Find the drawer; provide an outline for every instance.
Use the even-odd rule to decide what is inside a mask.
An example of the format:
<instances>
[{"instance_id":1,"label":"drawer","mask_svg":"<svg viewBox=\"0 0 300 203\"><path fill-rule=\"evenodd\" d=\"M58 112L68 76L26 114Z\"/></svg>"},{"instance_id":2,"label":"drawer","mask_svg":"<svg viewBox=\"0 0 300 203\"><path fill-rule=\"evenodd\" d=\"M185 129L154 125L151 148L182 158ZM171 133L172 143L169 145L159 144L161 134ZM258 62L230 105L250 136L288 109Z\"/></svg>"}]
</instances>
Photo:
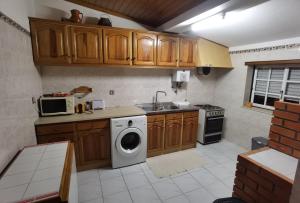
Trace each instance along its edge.
<instances>
[{"instance_id":1,"label":"drawer","mask_svg":"<svg viewBox=\"0 0 300 203\"><path fill-rule=\"evenodd\" d=\"M73 133L62 133L64 134L59 134L45 135L41 135L37 136L37 143L40 144L49 143L65 141L69 141L74 142L74 137Z\"/></svg>"},{"instance_id":2,"label":"drawer","mask_svg":"<svg viewBox=\"0 0 300 203\"><path fill-rule=\"evenodd\" d=\"M189 112L184 112L183 115L184 118L197 117L198 117L199 113L199 111L193 111Z\"/></svg>"},{"instance_id":3,"label":"drawer","mask_svg":"<svg viewBox=\"0 0 300 203\"><path fill-rule=\"evenodd\" d=\"M169 114L166 114L166 120L169 120L182 119L182 113L173 113Z\"/></svg>"},{"instance_id":4,"label":"drawer","mask_svg":"<svg viewBox=\"0 0 300 203\"><path fill-rule=\"evenodd\" d=\"M71 123L67 123L69 124L57 124L41 126L36 126L36 134L39 135L59 134L64 133L69 133L74 131L73 124Z\"/></svg>"},{"instance_id":5,"label":"drawer","mask_svg":"<svg viewBox=\"0 0 300 203\"><path fill-rule=\"evenodd\" d=\"M165 115L153 115L151 116L147 116L147 122L151 122L164 121L165 117Z\"/></svg>"},{"instance_id":6,"label":"drawer","mask_svg":"<svg viewBox=\"0 0 300 203\"><path fill-rule=\"evenodd\" d=\"M110 124L109 120L108 119L106 120L102 120L90 121L80 122L76 124L76 129L81 131L81 130L98 129L109 128Z\"/></svg>"}]
</instances>

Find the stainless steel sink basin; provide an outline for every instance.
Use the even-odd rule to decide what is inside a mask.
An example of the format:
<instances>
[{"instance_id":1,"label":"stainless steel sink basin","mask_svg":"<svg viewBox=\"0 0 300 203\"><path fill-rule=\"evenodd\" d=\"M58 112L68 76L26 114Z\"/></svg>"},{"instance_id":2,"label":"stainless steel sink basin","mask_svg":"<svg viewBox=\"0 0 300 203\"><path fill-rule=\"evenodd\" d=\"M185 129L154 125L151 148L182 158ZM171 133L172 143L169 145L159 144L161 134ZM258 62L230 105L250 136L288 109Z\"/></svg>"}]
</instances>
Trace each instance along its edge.
<instances>
[{"instance_id":1,"label":"stainless steel sink basin","mask_svg":"<svg viewBox=\"0 0 300 203\"><path fill-rule=\"evenodd\" d=\"M171 102L165 102L156 104L151 103L147 103L136 105L139 107L143 109L144 111L149 112L154 112L165 111L169 111L179 109L179 107L175 105Z\"/></svg>"}]
</instances>

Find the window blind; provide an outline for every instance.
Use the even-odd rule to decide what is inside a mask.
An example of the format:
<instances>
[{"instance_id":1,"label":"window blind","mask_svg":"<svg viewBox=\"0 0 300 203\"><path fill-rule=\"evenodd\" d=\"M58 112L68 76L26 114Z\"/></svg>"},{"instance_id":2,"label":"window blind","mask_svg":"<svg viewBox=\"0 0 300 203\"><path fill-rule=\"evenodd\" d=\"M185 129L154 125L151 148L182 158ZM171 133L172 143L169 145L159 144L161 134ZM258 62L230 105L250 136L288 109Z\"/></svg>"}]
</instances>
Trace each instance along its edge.
<instances>
[{"instance_id":1,"label":"window blind","mask_svg":"<svg viewBox=\"0 0 300 203\"><path fill-rule=\"evenodd\" d=\"M284 74L284 69L282 68L280 69L271 69L271 75L270 79L273 80L283 80Z\"/></svg>"},{"instance_id":2,"label":"window blind","mask_svg":"<svg viewBox=\"0 0 300 203\"><path fill-rule=\"evenodd\" d=\"M251 95L251 101L255 107L256 106L269 109L273 109L274 103L276 101L281 100L289 102L300 103L300 67L296 66L283 66L279 67L275 65L262 65L264 66L259 66L255 68L254 80L253 81L253 89Z\"/></svg>"},{"instance_id":3,"label":"window blind","mask_svg":"<svg viewBox=\"0 0 300 203\"><path fill-rule=\"evenodd\" d=\"M290 68L288 80L296 81L300 81L300 69L294 68Z\"/></svg>"},{"instance_id":4,"label":"window blind","mask_svg":"<svg viewBox=\"0 0 300 203\"><path fill-rule=\"evenodd\" d=\"M269 69L260 69L262 68L258 69L257 74L257 79L268 79L269 71Z\"/></svg>"},{"instance_id":5,"label":"window blind","mask_svg":"<svg viewBox=\"0 0 300 203\"><path fill-rule=\"evenodd\" d=\"M271 81L269 84L269 87L268 92L271 93L280 94L282 86L282 82L275 82Z\"/></svg>"},{"instance_id":6,"label":"window blind","mask_svg":"<svg viewBox=\"0 0 300 203\"><path fill-rule=\"evenodd\" d=\"M257 80L256 83L255 90L261 92L266 92L267 85L267 81L265 81Z\"/></svg>"},{"instance_id":7,"label":"window blind","mask_svg":"<svg viewBox=\"0 0 300 203\"><path fill-rule=\"evenodd\" d=\"M300 97L300 83L287 83L286 90L286 95L291 96L293 96Z\"/></svg>"}]
</instances>

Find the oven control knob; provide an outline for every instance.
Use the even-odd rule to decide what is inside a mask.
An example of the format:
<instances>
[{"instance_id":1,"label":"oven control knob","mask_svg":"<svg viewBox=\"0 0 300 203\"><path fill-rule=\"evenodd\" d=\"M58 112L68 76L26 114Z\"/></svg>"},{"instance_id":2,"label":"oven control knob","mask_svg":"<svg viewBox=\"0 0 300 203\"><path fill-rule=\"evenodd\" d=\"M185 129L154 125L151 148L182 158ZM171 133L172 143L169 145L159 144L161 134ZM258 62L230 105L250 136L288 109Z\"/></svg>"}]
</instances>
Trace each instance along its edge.
<instances>
[{"instance_id":1,"label":"oven control knob","mask_svg":"<svg viewBox=\"0 0 300 203\"><path fill-rule=\"evenodd\" d=\"M129 127L132 126L133 122L134 121L130 120L129 119L128 124Z\"/></svg>"}]
</instances>

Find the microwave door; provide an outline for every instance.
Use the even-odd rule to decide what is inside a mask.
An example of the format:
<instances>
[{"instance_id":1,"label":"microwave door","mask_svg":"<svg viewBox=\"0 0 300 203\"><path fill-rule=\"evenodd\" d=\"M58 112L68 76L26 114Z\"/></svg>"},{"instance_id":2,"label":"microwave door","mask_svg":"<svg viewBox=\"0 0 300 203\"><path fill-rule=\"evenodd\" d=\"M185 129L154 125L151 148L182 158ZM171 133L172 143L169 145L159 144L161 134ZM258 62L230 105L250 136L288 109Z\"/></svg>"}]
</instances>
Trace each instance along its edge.
<instances>
[{"instance_id":1,"label":"microwave door","mask_svg":"<svg viewBox=\"0 0 300 203\"><path fill-rule=\"evenodd\" d=\"M67 110L66 100L64 99L51 99L47 100L42 100L42 111L44 115L53 115L59 113L65 113Z\"/></svg>"}]
</instances>

